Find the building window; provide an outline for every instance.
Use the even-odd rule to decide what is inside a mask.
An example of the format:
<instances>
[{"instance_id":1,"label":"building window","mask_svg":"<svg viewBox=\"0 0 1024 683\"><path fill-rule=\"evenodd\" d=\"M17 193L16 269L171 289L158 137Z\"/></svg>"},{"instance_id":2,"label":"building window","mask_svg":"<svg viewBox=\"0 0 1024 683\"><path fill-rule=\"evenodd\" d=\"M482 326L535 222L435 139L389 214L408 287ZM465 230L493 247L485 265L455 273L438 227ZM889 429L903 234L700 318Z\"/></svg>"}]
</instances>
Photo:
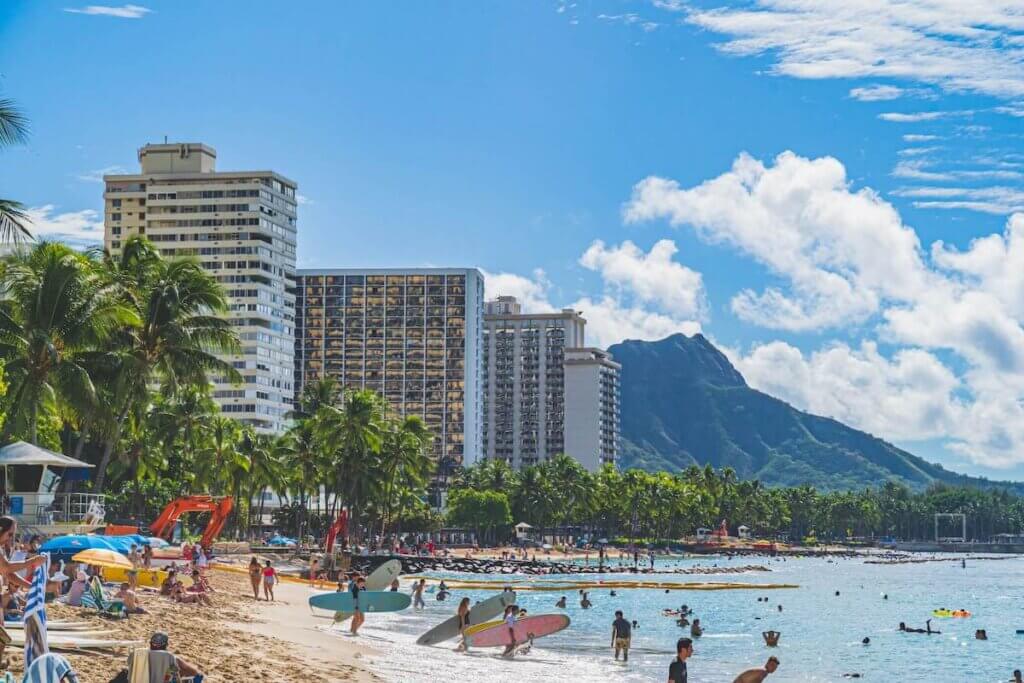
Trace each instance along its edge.
<instances>
[{"instance_id":1,"label":"building window","mask_svg":"<svg viewBox=\"0 0 1024 683\"><path fill-rule=\"evenodd\" d=\"M121 219L121 213L112 213L111 216L111 220L114 221L120 221Z\"/></svg>"}]
</instances>

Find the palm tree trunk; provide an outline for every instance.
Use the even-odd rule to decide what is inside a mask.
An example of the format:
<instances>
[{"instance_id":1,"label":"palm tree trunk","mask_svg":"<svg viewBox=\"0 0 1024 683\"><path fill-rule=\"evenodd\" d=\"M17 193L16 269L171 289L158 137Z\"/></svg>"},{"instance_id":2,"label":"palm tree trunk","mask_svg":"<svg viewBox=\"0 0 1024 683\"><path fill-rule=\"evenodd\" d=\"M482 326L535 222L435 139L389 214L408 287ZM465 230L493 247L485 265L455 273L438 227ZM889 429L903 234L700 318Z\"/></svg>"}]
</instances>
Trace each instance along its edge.
<instances>
[{"instance_id":1,"label":"palm tree trunk","mask_svg":"<svg viewBox=\"0 0 1024 683\"><path fill-rule=\"evenodd\" d=\"M130 403L127 400L116 422L114 432L107 441L104 446L104 450L100 463L97 468L97 477L95 483L95 491L101 492L105 481L106 469L109 465L114 446L120 436L121 430L129 412Z\"/></svg>"}]
</instances>

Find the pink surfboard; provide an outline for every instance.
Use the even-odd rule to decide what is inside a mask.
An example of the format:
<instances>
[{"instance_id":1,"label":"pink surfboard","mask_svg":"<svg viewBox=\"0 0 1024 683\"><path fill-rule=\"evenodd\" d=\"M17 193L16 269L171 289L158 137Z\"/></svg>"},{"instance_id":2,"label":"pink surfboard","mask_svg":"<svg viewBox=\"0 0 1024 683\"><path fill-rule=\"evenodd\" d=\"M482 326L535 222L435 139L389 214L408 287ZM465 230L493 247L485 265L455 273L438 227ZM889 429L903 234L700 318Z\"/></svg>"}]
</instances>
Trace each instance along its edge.
<instances>
[{"instance_id":1,"label":"pink surfboard","mask_svg":"<svg viewBox=\"0 0 1024 683\"><path fill-rule=\"evenodd\" d=\"M558 632L569 626L570 620L568 616L560 614L536 615L528 616L516 622L514 629L516 643L524 643L531 637L538 638ZM471 647L488 647L507 646L510 642L509 628L503 623L472 635L467 638Z\"/></svg>"}]
</instances>

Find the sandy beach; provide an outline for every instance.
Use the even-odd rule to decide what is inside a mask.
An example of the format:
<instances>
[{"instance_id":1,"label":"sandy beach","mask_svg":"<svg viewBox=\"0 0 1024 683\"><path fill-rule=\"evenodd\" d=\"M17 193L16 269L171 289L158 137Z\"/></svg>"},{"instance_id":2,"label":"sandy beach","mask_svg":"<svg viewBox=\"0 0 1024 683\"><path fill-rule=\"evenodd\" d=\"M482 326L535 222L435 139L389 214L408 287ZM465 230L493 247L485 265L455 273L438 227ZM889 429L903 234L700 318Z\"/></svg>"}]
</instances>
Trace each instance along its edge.
<instances>
[{"instance_id":1,"label":"sandy beach","mask_svg":"<svg viewBox=\"0 0 1024 683\"><path fill-rule=\"evenodd\" d=\"M109 638L147 640L152 631L161 630L169 633L171 650L198 665L211 683L232 683L251 680L286 682L336 683L340 681L363 683L379 680L360 663L360 658L373 653L356 640L324 633L316 628L329 625L329 621L312 617L306 602L309 592L308 587L283 583L276 587L276 603L256 602L252 599L247 577L211 570L209 579L217 592L212 596L214 607L177 604L152 592L142 591L142 606L150 612L119 621L101 619L89 610L57 604L48 604L47 613L49 620L91 621L96 629L116 631ZM108 683L125 665L127 652L123 649L116 652L64 653L74 666L82 683ZM7 651L12 673L22 673L22 655L19 647Z\"/></svg>"}]
</instances>

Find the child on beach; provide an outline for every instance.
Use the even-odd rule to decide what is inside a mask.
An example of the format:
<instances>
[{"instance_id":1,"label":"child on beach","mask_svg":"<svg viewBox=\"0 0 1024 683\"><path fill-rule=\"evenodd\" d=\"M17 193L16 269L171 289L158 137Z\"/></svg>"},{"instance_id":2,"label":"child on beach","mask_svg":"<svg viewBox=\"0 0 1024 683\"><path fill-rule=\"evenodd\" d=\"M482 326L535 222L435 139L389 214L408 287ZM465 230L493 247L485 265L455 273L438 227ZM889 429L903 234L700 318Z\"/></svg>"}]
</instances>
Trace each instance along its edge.
<instances>
[{"instance_id":1,"label":"child on beach","mask_svg":"<svg viewBox=\"0 0 1024 683\"><path fill-rule=\"evenodd\" d=\"M264 568L262 572L263 580L264 597L269 601L274 601L273 587L277 579L275 570L273 569L271 561L267 560Z\"/></svg>"}]
</instances>

